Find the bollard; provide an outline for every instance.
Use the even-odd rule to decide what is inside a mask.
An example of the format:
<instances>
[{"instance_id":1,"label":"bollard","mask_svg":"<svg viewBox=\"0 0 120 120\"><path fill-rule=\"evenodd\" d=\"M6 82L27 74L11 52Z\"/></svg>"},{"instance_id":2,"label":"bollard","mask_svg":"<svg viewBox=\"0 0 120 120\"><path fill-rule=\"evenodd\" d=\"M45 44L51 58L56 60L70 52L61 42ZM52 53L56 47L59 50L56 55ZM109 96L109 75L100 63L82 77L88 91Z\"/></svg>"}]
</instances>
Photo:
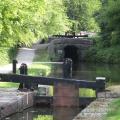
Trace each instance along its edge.
<instances>
[{"instance_id":1,"label":"bollard","mask_svg":"<svg viewBox=\"0 0 120 120\"><path fill-rule=\"evenodd\" d=\"M28 69L26 64L24 63L22 63L19 69L20 70L20 74L23 75L27 75L28 73ZM28 84L24 83L26 84L20 83L19 88L20 89L21 89L25 88L30 89L30 83L26 83Z\"/></svg>"},{"instance_id":2,"label":"bollard","mask_svg":"<svg viewBox=\"0 0 120 120\"><path fill-rule=\"evenodd\" d=\"M17 60L13 60L12 65L13 65L13 69L11 70L13 70L13 74L16 74L16 64L18 63Z\"/></svg>"},{"instance_id":3,"label":"bollard","mask_svg":"<svg viewBox=\"0 0 120 120\"><path fill-rule=\"evenodd\" d=\"M63 77L66 78L72 78L72 60L70 58L66 58L64 61L63 66Z\"/></svg>"},{"instance_id":4,"label":"bollard","mask_svg":"<svg viewBox=\"0 0 120 120\"><path fill-rule=\"evenodd\" d=\"M97 93L100 92L104 91L105 89L105 87L106 83L105 85L106 80L105 82L106 78L104 77L96 77L96 83L97 87L96 91L96 95L97 97Z\"/></svg>"}]
</instances>

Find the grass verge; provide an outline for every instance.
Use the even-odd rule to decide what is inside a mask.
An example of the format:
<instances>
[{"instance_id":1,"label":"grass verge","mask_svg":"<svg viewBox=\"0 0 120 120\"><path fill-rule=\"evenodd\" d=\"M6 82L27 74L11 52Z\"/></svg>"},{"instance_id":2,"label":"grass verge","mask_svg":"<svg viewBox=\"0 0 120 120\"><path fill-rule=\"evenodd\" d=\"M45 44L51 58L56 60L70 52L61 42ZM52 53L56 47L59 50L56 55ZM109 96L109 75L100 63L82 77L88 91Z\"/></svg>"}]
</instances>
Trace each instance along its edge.
<instances>
[{"instance_id":1,"label":"grass verge","mask_svg":"<svg viewBox=\"0 0 120 120\"><path fill-rule=\"evenodd\" d=\"M96 95L95 90L90 89L86 88L79 88L79 96L82 97L95 97Z\"/></svg>"},{"instance_id":2,"label":"grass verge","mask_svg":"<svg viewBox=\"0 0 120 120\"><path fill-rule=\"evenodd\" d=\"M116 100L115 100L109 105L108 112L104 120L120 120L120 98Z\"/></svg>"},{"instance_id":3,"label":"grass verge","mask_svg":"<svg viewBox=\"0 0 120 120\"><path fill-rule=\"evenodd\" d=\"M51 70L51 66L50 65L38 64L32 64L29 68L28 73L30 74L28 75L39 76L48 76L50 74Z\"/></svg>"}]
</instances>

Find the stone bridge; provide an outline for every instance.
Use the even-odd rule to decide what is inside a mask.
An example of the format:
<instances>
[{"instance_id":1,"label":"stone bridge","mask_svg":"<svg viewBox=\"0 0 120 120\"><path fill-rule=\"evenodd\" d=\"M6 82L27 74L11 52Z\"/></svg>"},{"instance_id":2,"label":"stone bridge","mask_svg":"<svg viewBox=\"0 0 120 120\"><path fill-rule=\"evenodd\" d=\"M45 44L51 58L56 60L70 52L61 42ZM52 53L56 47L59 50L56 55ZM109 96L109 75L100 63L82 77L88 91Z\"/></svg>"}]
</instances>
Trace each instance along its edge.
<instances>
[{"instance_id":1,"label":"stone bridge","mask_svg":"<svg viewBox=\"0 0 120 120\"><path fill-rule=\"evenodd\" d=\"M84 37L78 38L73 37L75 38L60 37L62 38L54 38L50 43L48 47L48 50L52 61L63 61L64 58L71 58L73 61L73 63L78 63L79 61L83 61L84 59L85 54L87 49L93 45L93 41L89 38L86 37L85 39Z\"/></svg>"}]
</instances>

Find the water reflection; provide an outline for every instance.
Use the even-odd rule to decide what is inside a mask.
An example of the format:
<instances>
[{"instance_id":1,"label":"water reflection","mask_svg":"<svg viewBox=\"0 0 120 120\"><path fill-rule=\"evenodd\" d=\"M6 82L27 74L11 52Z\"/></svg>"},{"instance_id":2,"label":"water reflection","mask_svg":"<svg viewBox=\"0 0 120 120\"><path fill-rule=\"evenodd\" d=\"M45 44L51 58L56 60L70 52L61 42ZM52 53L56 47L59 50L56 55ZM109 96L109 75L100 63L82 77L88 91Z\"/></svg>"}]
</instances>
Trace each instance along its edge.
<instances>
[{"instance_id":1,"label":"water reflection","mask_svg":"<svg viewBox=\"0 0 120 120\"><path fill-rule=\"evenodd\" d=\"M98 76L103 76L107 78L108 81L109 79L109 82L113 83L120 82L119 76L120 70L120 65L106 64L102 64L86 63L83 63L79 64L79 65L75 71L73 71L73 77L77 79L92 80L96 80L94 79Z\"/></svg>"},{"instance_id":2,"label":"water reflection","mask_svg":"<svg viewBox=\"0 0 120 120\"><path fill-rule=\"evenodd\" d=\"M119 77L120 71L120 64L104 64L100 63L102 64L94 63L80 63L74 66L77 67L73 69L73 78L81 80L95 80L95 78L99 76L103 76L107 78L107 80L108 80L112 83L119 83L120 81ZM62 77L62 66L58 65L54 65L56 66L53 66L53 70L51 76L54 77Z\"/></svg>"},{"instance_id":3,"label":"water reflection","mask_svg":"<svg viewBox=\"0 0 120 120\"><path fill-rule=\"evenodd\" d=\"M32 108L34 107L27 109L22 112L14 114L11 116L4 119L7 120L9 119L10 120L52 120L54 119L50 119L48 118L53 118L52 113L52 109L48 108ZM49 119L44 119L47 118Z\"/></svg>"},{"instance_id":4,"label":"water reflection","mask_svg":"<svg viewBox=\"0 0 120 120\"><path fill-rule=\"evenodd\" d=\"M60 107L62 108L54 108L53 111L53 120L71 120L80 112L79 108L64 108Z\"/></svg>"},{"instance_id":5,"label":"water reflection","mask_svg":"<svg viewBox=\"0 0 120 120\"><path fill-rule=\"evenodd\" d=\"M17 113L9 117L5 118L5 120L62 120L64 117L64 120L71 120L76 116L78 112L80 112L79 108L64 108L60 107L62 108L56 107L58 108L30 108L23 111L24 112Z\"/></svg>"}]
</instances>

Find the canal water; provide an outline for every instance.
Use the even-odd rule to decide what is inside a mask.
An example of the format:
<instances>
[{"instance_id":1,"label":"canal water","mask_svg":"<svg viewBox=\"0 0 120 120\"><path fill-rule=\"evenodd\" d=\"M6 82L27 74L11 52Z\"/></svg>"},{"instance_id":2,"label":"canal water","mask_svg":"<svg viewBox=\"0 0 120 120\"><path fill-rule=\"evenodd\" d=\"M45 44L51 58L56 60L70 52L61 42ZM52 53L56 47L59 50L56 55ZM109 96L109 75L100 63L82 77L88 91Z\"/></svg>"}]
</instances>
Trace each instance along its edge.
<instances>
[{"instance_id":1,"label":"canal water","mask_svg":"<svg viewBox=\"0 0 120 120\"><path fill-rule=\"evenodd\" d=\"M105 77L107 82L107 83L116 84L120 83L120 76L119 78L120 72L120 64L104 64L100 63L102 64L95 63L97 64L93 63L80 63L74 66L76 68L73 68L73 73L72 77L75 79L83 80L94 81L96 80L96 77ZM57 66L52 68L56 69L53 71L56 71L52 73L55 73L51 75L54 77L56 76L61 77L62 75L62 70L61 72L59 68L62 68L62 66L58 65Z\"/></svg>"},{"instance_id":2,"label":"canal water","mask_svg":"<svg viewBox=\"0 0 120 120\"><path fill-rule=\"evenodd\" d=\"M41 108L34 107L27 109L22 112L14 114L11 116L4 119L5 120L72 120L80 111L80 109L78 108Z\"/></svg>"},{"instance_id":3,"label":"canal water","mask_svg":"<svg viewBox=\"0 0 120 120\"><path fill-rule=\"evenodd\" d=\"M71 120L80 112L80 108L44 108L38 107L40 108L34 107L23 111L23 112L18 113L4 119L7 120ZM73 78L82 80L86 80L90 81L91 80L95 80L97 76L102 77L106 77L106 78L108 85L115 84L116 84L120 83L120 77L119 79L120 69L120 65L116 65L100 64L94 64L80 63L75 70L74 68L73 71ZM53 77L57 77L55 76L61 77L62 75L62 67L61 65L60 65L53 66L53 70L51 75L49 76Z\"/></svg>"}]
</instances>

